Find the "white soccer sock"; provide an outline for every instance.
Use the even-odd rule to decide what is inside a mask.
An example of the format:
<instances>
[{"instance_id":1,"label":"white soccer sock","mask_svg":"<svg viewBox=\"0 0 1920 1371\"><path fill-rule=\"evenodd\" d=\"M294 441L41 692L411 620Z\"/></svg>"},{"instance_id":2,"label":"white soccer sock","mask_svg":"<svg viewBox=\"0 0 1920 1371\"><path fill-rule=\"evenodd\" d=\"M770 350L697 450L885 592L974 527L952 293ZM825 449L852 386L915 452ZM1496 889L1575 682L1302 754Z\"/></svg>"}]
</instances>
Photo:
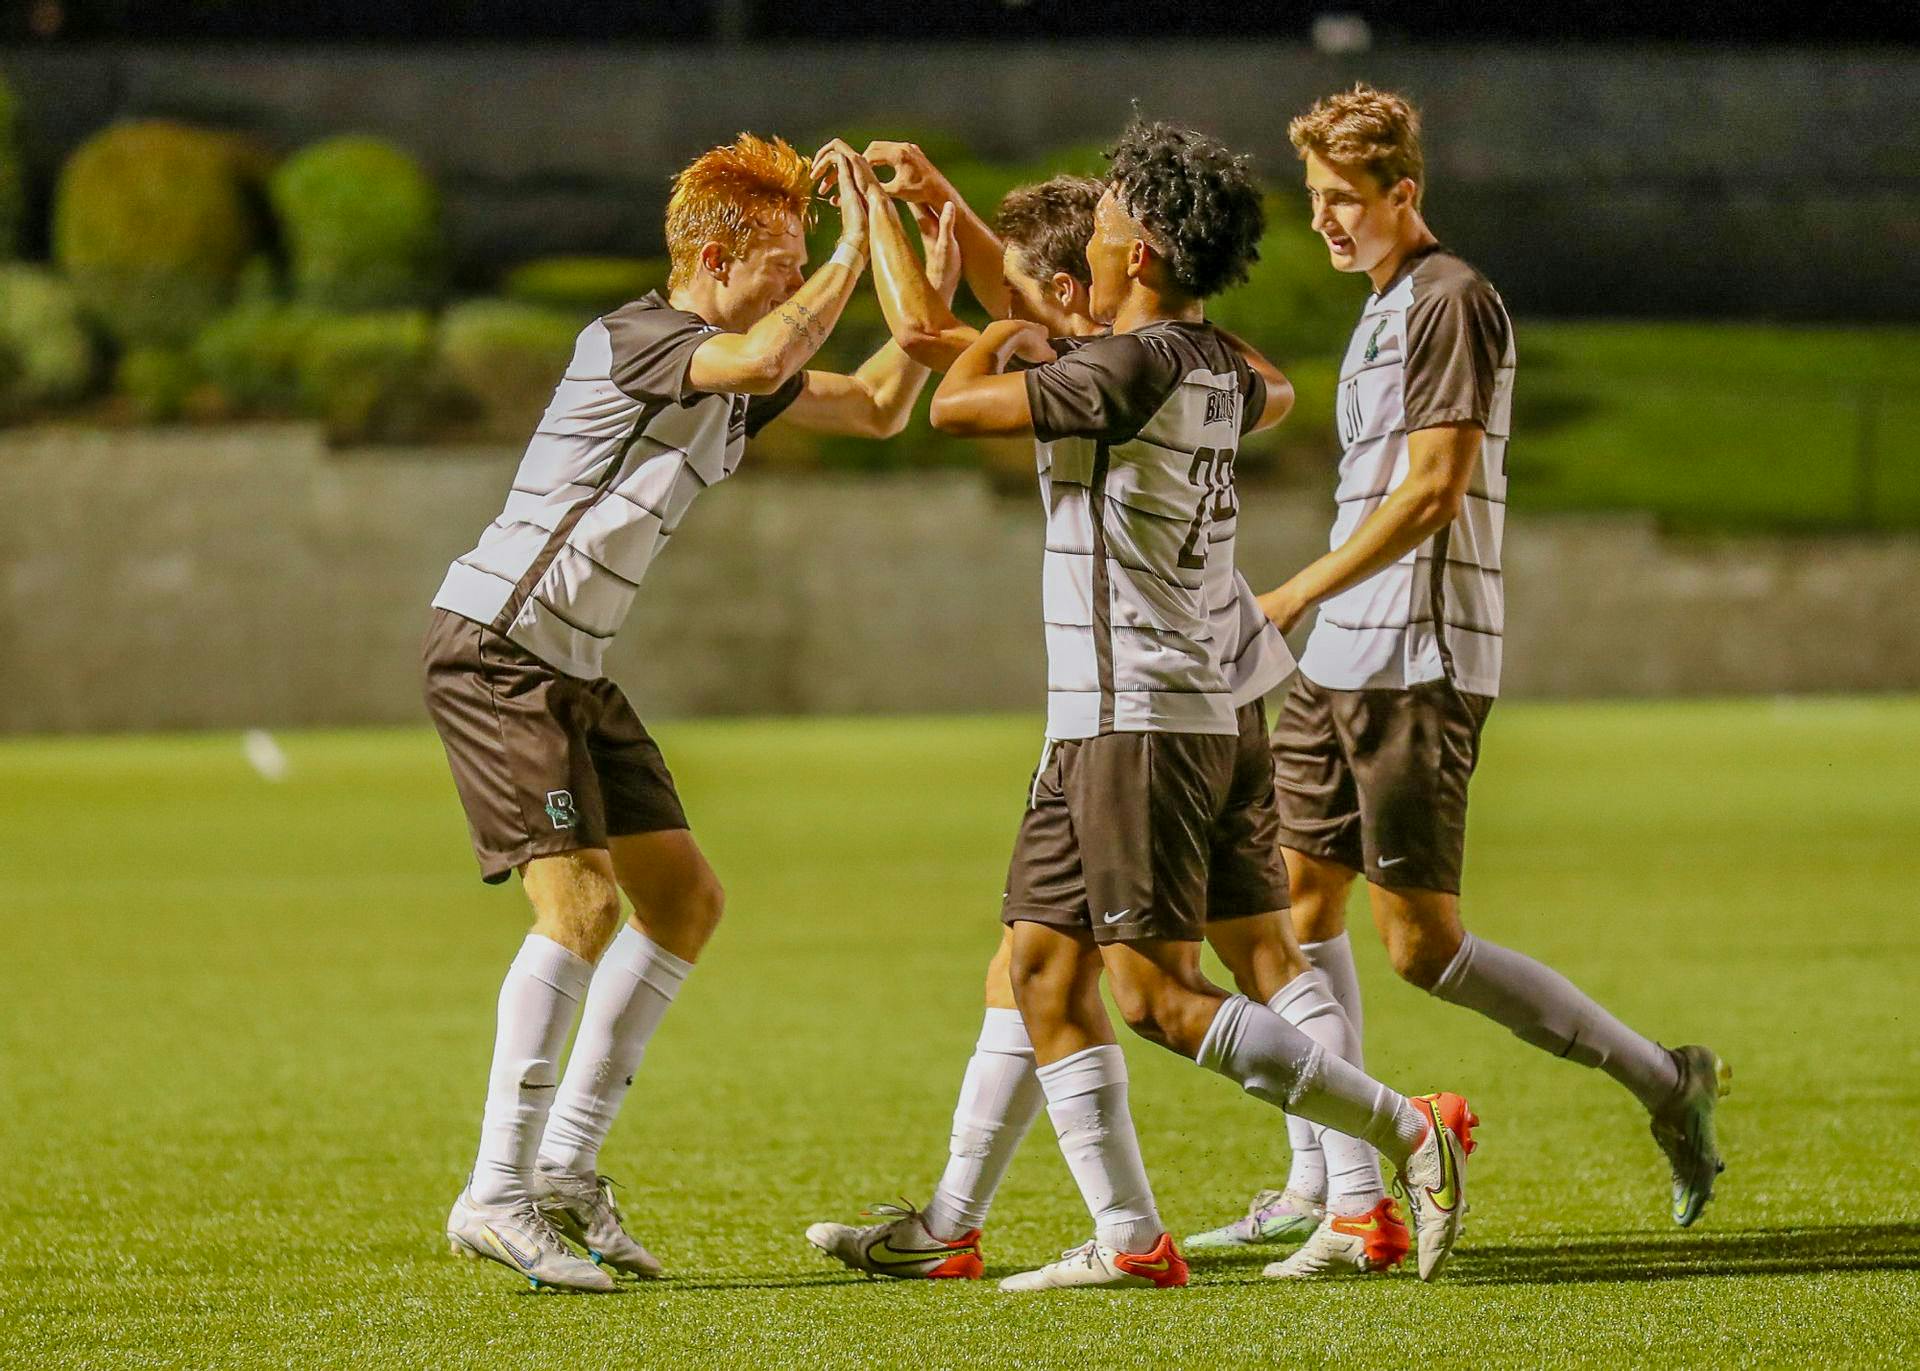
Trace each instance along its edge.
<instances>
[{"instance_id":1,"label":"white soccer sock","mask_svg":"<svg viewBox=\"0 0 1920 1371\"><path fill-rule=\"evenodd\" d=\"M1341 1053L1351 1064L1364 1070L1362 1000L1349 936L1343 932L1331 938L1300 945L1310 965L1322 974L1329 990L1351 1025L1351 1053ZM1287 1123L1292 1162L1286 1188L1302 1195L1324 1202L1328 1184L1328 1164L1320 1146L1320 1126L1296 1115L1289 1115ZM1269 1007L1279 1010L1271 1001Z\"/></svg>"},{"instance_id":2,"label":"white soccer sock","mask_svg":"<svg viewBox=\"0 0 1920 1371\"><path fill-rule=\"evenodd\" d=\"M1013 1157L1046 1099L1037 1072L1033 1047L1018 1010L986 1008L980 1036L966 1070L953 1117L949 1159L942 1177L922 1216L925 1227L935 1237L948 1242L984 1225L995 1193Z\"/></svg>"},{"instance_id":3,"label":"white soccer sock","mask_svg":"<svg viewBox=\"0 0 1920 1371\"><path fill-rule=\"evenodd\" d=\"M1631 1091L1649 1111L1661 1107L1679 1087L1678 1069L1664 1047L1627 1027L1559 973L1529 957L1467 933L1458 952L1433 988L1434 995L1486 1015L1535 1047L1585 1066L1600 1068Z\"/></svg>"},{"instance_id":4,"label":"white soccer sock","mask_svg":"<svg viewBox=\"0 0 1920 1371\"><path fill-rule=\"evenodd\" d=\"M1398 1167L1426 1135L1426 1122L1407 1100L1320 1046L1266 1007L1237 994L1224 1001L1201 1044L1198 1063L1238 1082L1247 1092L1285 1110L1371 1144Z\"/></svg>"},{"instance_id":5,"label":"white soccer sock","mask_svg":"<svg viewBox=\"0 0 1920 1371\"><path fill-rule=\"evenodd\" d=\"M1301 945L1301 950L1312 967L1321 972L1333 997L1351 1026L1353 1050L1345 1059L1363 1071L1365 1067L1363 1049L1364 1020L1361 993L1349 935L1343 932L1332 938Z\"/></svg>"},{"instance_id":6,"label":"white soccer sock","mask_svg":"<svg viewBox=\"0 0 1920 1371\"><path fill-rule=\"evenodd\" d=\"M474 1198L484 1204L505 1204L528 1198L527 1185L554 1095L558 1058L593 970L592 965L555 941L530 933L506 974L498 999L496 1037L479 1149L469 1187Z\"/></svg>"},{"instance_id":7,"label":"white soccer sock","mask_svg":"<svg viewBox=\"0 0 1920 1371\"><path fill-rule=\"evenodd\" d=\"M692 964L662 948L628 922L615 939L593 975L579 1029L538 1153L543 1164L583 1175L596 1172L598 1154L627 1093L649 1041L692 968Z\"/></svg>"},{"instance_id":8,"label":"white soccer sock","mask_svg":"<svg viewBox=\"0 0 1920 1371\"><path fill-rule=\"evenodd\" d=\"M1164 1233L1145 1172L1127 1102L1127 1075L1124 1057L1116 1045L1087 1048L1037 1070L1063 1155L1095 1222L1096 1238L1120 1252L1138 1253L1150 1251Z\"/></svg>"},{"instance_id":9,"label":"white soccer sock","mask_svg":"<svg viewBox=\"0 0 1920 1371\"><path fill-rule=\"evenodd\" d=\"M1377 1155L1364 1141L1290 1115L1288 1119L1289 1139L1296 1137L1295 1128L1312 1133L1317 1168L1322 1190L1297 1192L1325 1201L1331 1211L1341 1215L1366 1213L1385 1197ZM1267 1003L1270 1009L1332 1055L1350 1063L1358 1053L1358 1038L1332 994L1322 971L1311 970L1295 978ZM1296 1149L1295 1162L1298 1168L1301 1157Z\"/></svg>"}]
</instances>

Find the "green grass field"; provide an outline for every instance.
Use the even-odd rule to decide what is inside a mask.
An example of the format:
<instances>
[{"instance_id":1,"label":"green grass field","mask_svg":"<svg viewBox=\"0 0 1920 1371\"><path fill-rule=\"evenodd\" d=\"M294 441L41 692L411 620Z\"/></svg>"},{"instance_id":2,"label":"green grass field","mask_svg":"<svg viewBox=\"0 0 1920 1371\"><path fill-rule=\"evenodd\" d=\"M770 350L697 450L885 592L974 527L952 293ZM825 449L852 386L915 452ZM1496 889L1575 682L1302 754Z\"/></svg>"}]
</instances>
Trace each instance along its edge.
<instances>
[{"instance_id":1,"label":"green grass field","mask_svg":"<svg viewBox=\"0 0 1920 1371\"><path fill-rule=\"evenodd\" d=\"M424 730L289 735L290 780L257 780L231 736L0 743L0 1158L0 1364L8 1367L1195 1366L1231 1365L1914 1364L1920 1357L1920 1043L1914 1004L1920 977L1920 699L1797 702L1501 706L1476 788L1467 905L1477 930L1546 957L1651 1033L1715 1044L1737 1071L1722 1131L1733 1165L1700 1228L1669 1227L1662 1164L1625 1093L1391 980L1376 944L1361 941L1370 1065L1392 1083L1465 1090L1484 1118L1469 1232L1445 1278L1283 1289L1258 1279L1258 1260L1197 1261L1188 1291L1001 1296L988 1284L875 1284L845 1274L802 1244L804 1225L901 1194L923 1199L941 1166L952 1095L978 1023L978 975L995 938L999 881L1038 730L1032 719L678 723L660 729L703 840L731 890L730 920L659 1035L605 1156L637 1230L672 1266L671 1280L605 1299L543 1295L447 1254L439 1230L471 1156L499 978L524 929L519 893L477 882L437 743ZM1179 1233L1227 1218L1286 1165L1281 1119L1219 1078L1131 1041L1137 1121L1164 1213ZM1043 1123L1012 1171L986 1239L990 1272L1036 1264L1084 1237L1086 1218Z\"/></svg>"}]
</instances>

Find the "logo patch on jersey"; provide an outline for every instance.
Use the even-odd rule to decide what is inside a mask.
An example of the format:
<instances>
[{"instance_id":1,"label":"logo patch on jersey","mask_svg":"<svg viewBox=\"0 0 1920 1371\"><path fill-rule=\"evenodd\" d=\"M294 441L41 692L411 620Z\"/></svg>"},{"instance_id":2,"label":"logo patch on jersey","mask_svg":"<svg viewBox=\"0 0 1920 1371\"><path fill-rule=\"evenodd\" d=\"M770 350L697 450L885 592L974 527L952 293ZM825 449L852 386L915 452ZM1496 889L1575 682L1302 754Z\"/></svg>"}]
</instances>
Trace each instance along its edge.
<instances>
[{"instance_id":1,"label":"logo patch on jersey","mask_svg":"<svg viewBox=\"0 0 1920 1371\"><path fill-rule=\"evenodd\" d=\"M1364 354L1364 362L1371 363L1377 359L1379 351L1379 341L1382 333L1388 324L1390 316L1383 316L1377 323L1368 341Z\"/></svg>"},{"instance_id":2,"label":"logo patch on jersey","mask_svg":"<svg viewBox=\"0 0 1920 1371\"><path fill-rule=\"evenodd\" d=\"M1205 423L1233 422L1235 392L1222 390L1208 390L1208 396Z\"/></svg>"},{"instance_id":3,"label":"logo patch on jersey","mask_svg":"<svg viewBox=\"0 0 1920 1371\"><path fill-rule=\"evenodd\" d=\"M571 829L577 825L579 817L571 791L562 789L547 792L545 810L555 830Z\"/></svg>"}]
</instances>

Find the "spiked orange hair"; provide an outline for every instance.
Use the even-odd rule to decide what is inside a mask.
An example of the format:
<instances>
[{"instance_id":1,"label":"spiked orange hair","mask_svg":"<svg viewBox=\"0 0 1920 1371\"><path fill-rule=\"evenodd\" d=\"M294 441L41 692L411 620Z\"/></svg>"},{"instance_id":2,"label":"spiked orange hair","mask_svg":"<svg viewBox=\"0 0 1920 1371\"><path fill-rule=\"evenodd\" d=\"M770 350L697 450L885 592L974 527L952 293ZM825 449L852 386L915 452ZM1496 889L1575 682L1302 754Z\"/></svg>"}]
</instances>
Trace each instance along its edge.
<instances>
[{"instance_id":1,"label":"spiked orange hair","mask_svg":"<svg viewBox=\"0 0 1920 1371\"><path fill-rule=\"evenodd\" d=\"M812 193L809 161L781 138L766 139L743 131L731 144L715 147L700 155L676 176L666 215L666 238L671 261L670 286L679 287L694 279L702 247L709 242L722 242L736 256L744 252L754 232L778 225L788 213L806 222Z\"/></svg>"}]
</instances>

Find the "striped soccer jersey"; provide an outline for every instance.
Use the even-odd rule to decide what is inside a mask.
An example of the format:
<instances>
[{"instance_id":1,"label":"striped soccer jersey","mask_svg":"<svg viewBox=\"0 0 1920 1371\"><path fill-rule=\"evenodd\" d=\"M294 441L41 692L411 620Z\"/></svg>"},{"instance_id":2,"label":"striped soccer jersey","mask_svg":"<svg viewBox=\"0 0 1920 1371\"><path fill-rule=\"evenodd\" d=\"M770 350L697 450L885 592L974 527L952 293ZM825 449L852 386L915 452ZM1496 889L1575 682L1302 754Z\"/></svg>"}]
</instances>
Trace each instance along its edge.
<instances>
[{"instance_id":1,"label":"striped soccer jersey","mask_svg":"<svg viewBox=\"0 0 1920 1371\"><path fill-rule=\"evenodd\" d=\"M1411 257L1385 289L1370 296L1344 358L1338 393L1338 427L1343 445L1331 546L1338 548L1408 475L1408 432L1464 420L1483 426L1485 439L1461 512L1451 524L1397 562L1324 602L1299 666L1303 674L1322 687L1344 690L1405 687L1447 677L1464 693L1497 696L1505 615L1501 563L1515 351L1511 324L1499 295L1478 271L1437 245Z\"/></svg>"},{"instance_id":2,"label":"striped soccer jersey","mask_svg":"<svg viewBox=\"0 0 1920 1371\"><path fill-rule=\"evenodd\" d=\"M453 562L432 604L491 627L563 673L588 679L601 677L604 648L625 620L640 581L700 492L735 472L747 439L790 404L805 383L799 374L769 397L706 393L688 387L692 353L718 329L694 314L672 308L657 291L589 324L579 335L571 361L524 454L502 513L484 530L476 547Z\"/></svg>"},{"instance_id":3,"label":"striped soccer jersey","mask_svg":"<svg viewBox=\"0 0 1920 1371\"><path fill-rule=\"evenodd\" d=\"M1025 372L1047 520L1042 596L1049 678L1048 737L1060 740L1117 732L1236 734L1235 701L1210 610L1231 598L1231 521L1238 515L1233 469L1241 432L1265 408L1265 386L1219 332L1207 324L1164 321L1128 333L1054 341L1061 358ZM1230 530L1217 557L1213 539L1217 527Z\"/></svg>"}]
</instances>

